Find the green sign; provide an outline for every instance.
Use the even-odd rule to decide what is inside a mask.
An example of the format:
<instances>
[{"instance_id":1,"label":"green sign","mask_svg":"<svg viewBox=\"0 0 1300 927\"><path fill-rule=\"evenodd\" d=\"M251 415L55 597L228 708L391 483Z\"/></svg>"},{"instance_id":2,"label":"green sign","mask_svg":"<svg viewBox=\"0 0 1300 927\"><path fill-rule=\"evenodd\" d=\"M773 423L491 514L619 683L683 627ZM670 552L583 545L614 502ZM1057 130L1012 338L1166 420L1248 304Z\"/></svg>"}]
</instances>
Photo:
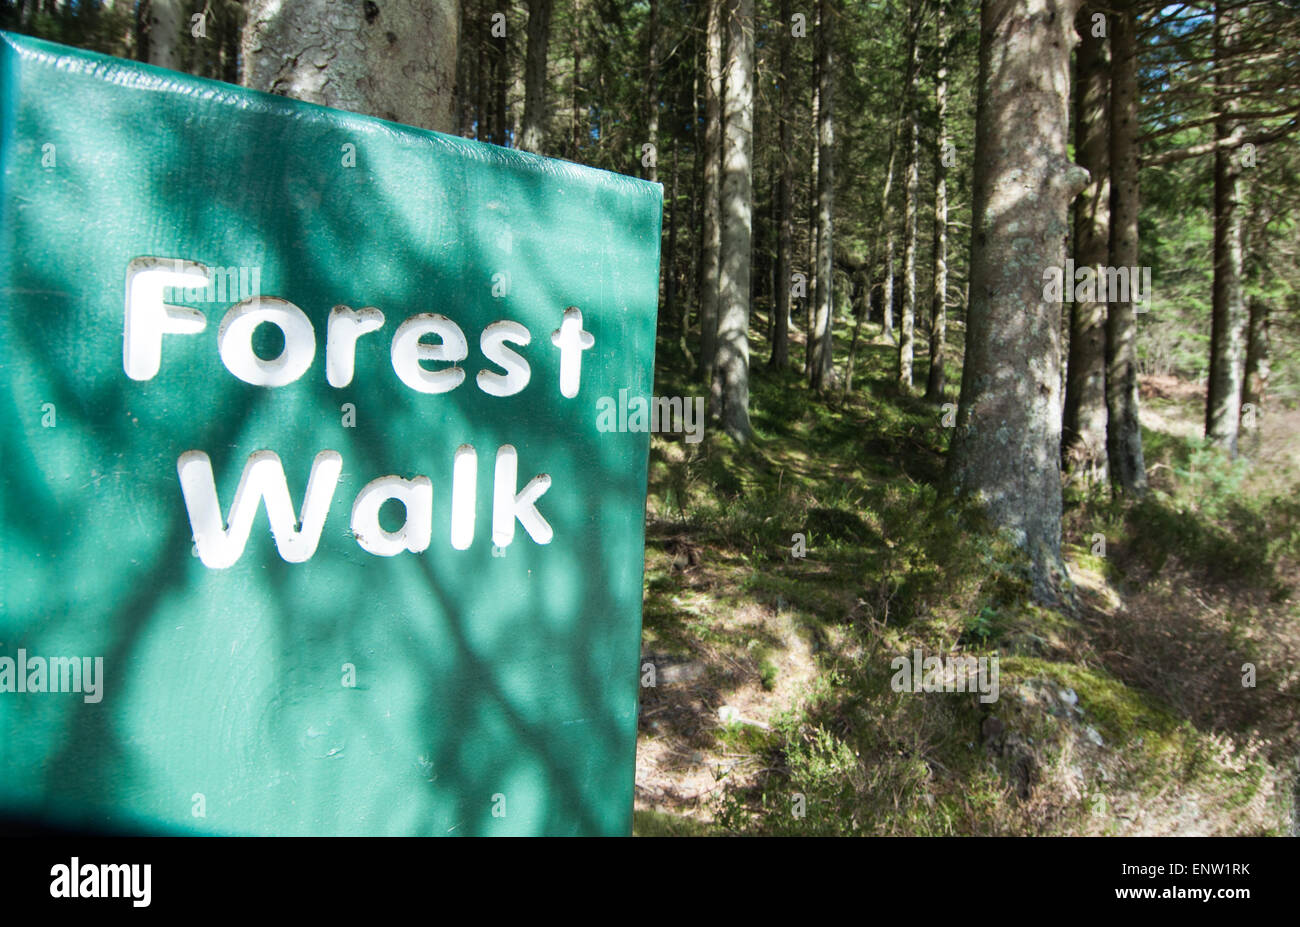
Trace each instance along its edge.
<instances>
[{"instance_id":1,"label":"green sign","mask_svg":"<svg viewBox=\"0 0 1300 927\"><path fill-rule=\"evenodd\" d=\"M622 834L631 831L648 433L597 429L600 398L651 393L662 195L659 185L0 33L0 524L0 811L72 826L215 834Z\"/></svg>"}]
</instances>

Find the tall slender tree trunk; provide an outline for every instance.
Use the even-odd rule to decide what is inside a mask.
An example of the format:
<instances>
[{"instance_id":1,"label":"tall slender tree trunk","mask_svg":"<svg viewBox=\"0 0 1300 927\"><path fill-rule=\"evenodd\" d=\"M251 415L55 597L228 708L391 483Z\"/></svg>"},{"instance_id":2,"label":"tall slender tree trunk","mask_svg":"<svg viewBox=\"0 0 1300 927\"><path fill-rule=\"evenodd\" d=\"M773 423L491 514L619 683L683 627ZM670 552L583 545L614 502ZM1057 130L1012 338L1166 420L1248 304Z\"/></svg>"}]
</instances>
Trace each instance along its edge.
<instances>
[{"instance_id":1,"label":"tall slender tree trunk","mask_svg":"<svg viewBox=\"0 0 1300 927\"><path fill-rule=\"evenodd\" d=\"M694 57L696 65L693 70L691 101L692 109L692 171L690 189L693 194L690 198L692 239L694 244L689 249L691 265L688 278L692 281L694 297L693 301L697 323L699 319L704 277L703 247L704 243L703 227L704 201L698 192L703 189L704 164L709 154L701 148L701 95L700 90L701 76L705 68L705 42L699 42L698 52ZM692 364L693 358L689 350L686 334L690 328L690 310L683 300L683 333L681 345L686 361Z\"/></svg>"},{"instance_id":2,"label":"tall slender tree trunk","mask_svg":"<svg viewBox=\"0 0 1300 927\"><path fill-rule=\"evenodd\" d=\"M1066 151L1069 105L1070 57L1077 0L983 0L972 208L970 305L958 419L949 456L949 478L957 491L980 501L997 525L1026 550L1031 560L1034 596L1042 602L1058 601L1064 569L1060 555L1061 517L1060 453L1061 315L1059 304L1043 299L1043 270L1063 264L1069 204L1087 181L1086 172L1069 162Z\"/></svg>"},{"instance_id":3,"label":"tall slender tree trunk","mask_svg":"<svg viewBox=\"0 0 1300 927\"><path fill-rule=\"evenodd\" d=\"M471 70L472 60L468 52L471 44L469 37L472 33L467 21L467 15L464 4L459 4L458 31L461 38L458 49L455 85L456 132L459 136L468 138L473 120L472 105L472 88Z\"/></svg>"},{"instance_id":4,"label":"tall slender tree trunk","mask_svg":"<svg viewBox=\"0 0 1300 927\"><path fill-rule=\"evenodd\" d=\"M481 141L491 141L490 116L488 96L491 72L490 57L490 45L488 35L489 9L488 0L477 0L476 26L474 30L476 75L474 100L475 110L475 139Z\"/></svg>"},{"instance_id":5,"label":"tall slender tree trunk","mask_svg":"<svg viewBox=\"0 0 1300 927\"><path fill-rule=\"evenodd\" d=\"M751 219L751 306L756 307L762 300L763 295L762 290L766 263L764 252L765 224L762 212L758 207L756 198L752 204ZM751 189L759 188L768 189L762 185L757 153L752 155L751 172ZM760 112L756 106L751 118L752 129L751 138L761 137Z\"/></svg>"},{"instance_id":6,"label":"tall slender tree trunk","mask_svg":"<svg viewBox=\"0 0 1300 927\"><path fill-rule=\"evenodd\" d=\"M791 153L793 142L793 97L789 84L791 77L791 0L780 0L779 53L779 117L780 149L778 153L780 168L777 196L778 212L778 242L774 289L774 324L771 366L781 371L788 365L789 339L788 334L791 303L791 253L793 245L792 215L793 209L793 179Z\"/></svg>"},{"instance_id":7,"label":"tall slender tree trunk","mask_svg":"<svg viewBox=\"0 0 1300 927\"><path fill-rule=\"evenodd\" d=\"M816 344L814 319L816 303L816 279L818 267L819 216L818 199L820 170L819 163L820 152L819 137L820 84L819 77L820 58L815 52L812 56L812 99L810 108L812 132L812 163L808 181L808 239L806 292L804 302L804 328L805 338L804 375L810 382L816 359Z\"/></svg>"},{"instance_id":8,"label":"tall slender tree trunk","mask_svg":"<svg viewBox=\"0 0 1300 927\"><path fill-rule=\"evenodd\" d=\"M864 322L870 315L872 286L868 276L868 272L865 267L854 275L854 289L856 293L860 281L862 296L861 305L857 307L848 353L840 396L841 403L845 402L851 392L857 351Z\"/></svg>"},{"instance_id":9,"label":"tall slender tree trunk","mask_svg":"<svg viewBox=\"0 0 1300 927\"><path fill-rule=\"evenodd\" d=\"M1109 103L1110 64L1107 38L1095 28L1091 18L1097 7L1089 6L1080 11L1076 24L1080 41L1076 52L1075 145L1077 162L1090 172L1091 180L1075 203L1073 259L1077 267L1096 267L1108 263L1110 226ZM1063 464L1071 477L1105 485L1108 477L1106 375L1106 303L1101 301L1071 301L1070 306L1070 337L1063 428ZM1074 287L1074 281L1063 281L1063 286Z\"/></svg>"},{"instance_id":10,"label":"tall slender tree trunk","mask_svg":"<svg viewBox=\"0 0 1300 927\"><path fill-rule=\"evenodd\" d=\"M884 252L882 290L882 334L895 341L893 312L895 243L891 194L897 155L897 141L902 121L904 108L900 106L899 113L891 132L890 146L881 198L881 222L884 232Z\"/></svg>"},{"instance_id":11,"label":"tall slender tree trunk","mask_svg":"<svg viewBox=\"0 0 1300 927\"><path fill-rule=\"evenodd\" d=\"M817 264L815 288L816 318L811 340L814 345L810 384L815 391L821 392L828 388L832 371L833 353L833 201L834 194L833 71L833 50L835 11L830 0L820 0L818 32L818 113L817 128L818 168L817 181L818 185L817 206L818 215Z\"/></svg>"},{"instance_id":12,"label":"tall slender tree trunk","mask_svg":"<svg viewBox=\"0 0 1300 927\"><path fill-rule=\"evenodd\" d=\"M881 223L885 235L882 301L882 334L895 341L893 309L894 291L895 238L891 195L897 157L898 140L907 110L907 95L910 79L905 81L904 89L896 119L891 129L889 153L881 197ZM916 35L909 29L907 52L909 66L914 53Z\"/></svg>"},{"instance_id":13,"label":"tall slender tree trunk","mask_svg":"<svg viewBox=\"0 0 1300 927\"><path fill-rule=\"evenodd\" d=\"M935 80L936 122L936 143L933 168L935 179L931 324L929 339L929 366L925 396L928 402L937 403L942 402L946 385L945 374L947 268L947 229L948 213L945 157L948 144L947 127L947 55L946 0L939 0L936 10L938 46Z\"/></svg>"},{"instance_id":14,"label":"tall slender tree trunk","mask_svg":"<svg viewBox=\"0 0 1300 927\"><path fill-rule=\"evenodd\" d=\"M896 245L892 223L893 219L892 210L887 210L885 218L889 223L884 231L886 237L882 287L882 333L892 341L898 341L895 331L893 310L895 285L894 276Z\"/></svg>"},{"instance_id":15,"label":"tall slender tree trunk","mask_svg":"<svg viewBox=\"0 0 1300 927\"><path fill-rule=\"evenodd\" d=\"M769 197L769 207L766 234L768 245L764 250L764 284L770 310L767 331L770 345L775 343L777 288L777 265L780 246L780 201L779 192L781 168L778 162L782 154L774 146L769 148L768 165L768 182L765 188L772 191ZM779 113L773 112L778 123L776 134L779 140ZM754 138L759 138L759 132L756 125Z\"/></svg>"},{"instance_id":16,"label":"tall slender tree trunk","mask_svg":"<svg viewBox=\"0 0 1300 927\"><path fill-rule=\"evenodd\" d=\"M582 0L573 0L573 21L570 36L570 46L573 70L571 77L571 123L570 127L571 141L570 157L577 161L582 145L583 130L586 123L586 116L580 105Z\"/></svg>"},{"instance_id":17,"label":"tall slender tree trunk","mask_svg":"<svg viewBox=\"0 0 1300 927\"><path fill-rule=\"evenodd\" d=\"M181 69L179 50L182 39L182 24L187 20L184 0L150 0L149 7L148 63L175 70ZM257 2L251 5L256 8Z\"/></svg>"},{"instance_id":18,"label":"tall slender tree trunk","mask_svg":"<svg viewBox=\"0 0 1300 927\"><path fill-rule=\"evenodd\" d=\"M135 2L131 26L134 48L134 60L147 62L149 58L149 39L148 4L143 2ZM30 0L27 8L29 15L35 11L38 0Z\"/></svg>"},{"instance_id":19,"label":"tall slender tree trunk","mask_svg":"<svg viewBox=\"0 0 1300 927\"><path fill-rule=\"evenodd\" d=\"M1265 400L1270 372L1269 358L1270 346L1269 319L1269 303L1261 297L1253 296L1249 303L1249 321L1245 370L1243 380L1243 405L1254 405L1256 414L1261 410Z\"/></svg>"},{"instance_id":20,"label":"tall slender tree trunk","mask_svg":"<svg viewBox=\"0 0 1300 927\"><path fill-rule=\"evenodd\" d=\"M232 3L228 7L231 24L226 30L222 38L221 65L220 79L228 83L238 84L240 80L239 63L240 42L244 23L243 17L244 9L241 5Z\"/></svg>"},{"instance_id":21,"label":"tall slender tree trunk","mask_svg":"<svg viewBox=\"0 0 1300 927\"><path fill-rule=\"evenodd\" d=\"M1214 243L1211 339L1205 434L1212 445L1236 457L1242 400L1243 373L1248 319L1242 286L1243 264L1243 212L1241 171L1235 150L1221 147L1216 149L1214 157ZM1219 117L1215 123L1216 141L1232 138L1240 129L1234 118L1236 107L1230 91L1224 93L1219 85L1232 83L1233 68L1220 60L1235 55L1239 28L1232 11L1216 5L1214 31L1214 52L1217 65L1229 71L1216 71L1215 86Z\"/></svg>"},{"instance_id":22,"label":"tall slender tree trunk","mask_svg":"<svg viewBox=\"0 0 1300 927\"><path fill-rule=\"evenodd\" d=\"M528 0L529 14L527 26L527 40L523 121L520 137L519 147L524 150L537 153L542 152L548 122L547 79L548 47L550 36L553 7L553 0Z\"/></svg>"},{"instance_id":23,"label":"tall slender tree trunk","mask_svg":"<svg viewBox=\"0 0 1300 927\"><path fill-rule=\"evenodd\" d=\"M522 136L523 126L523 102L526 98L526 90L523 69L513 67L513 58L509 53L509 46L507 46L507 70L508 97L511 101L518 99L520 104L507 106L509 133L506 138L513 145L517 147Z\"/></svg>"},{"instance_id":24,"label":"tall slender tree trunk","mask_svg":"<svg viewBox=\"0 0 1300 927\"><path fill-rule=\"evenodd\" d=\"M360 4L307 0L284 3L274 0L250 0L242 44L244 85L307 101L448 133L455 131L454 86L458 44L459 6L456 0L390 0L373 10Z\"/></svg>"},{"instance_id":25,"label":"tall slender tree trunk","mask_svg":"<svg viewBox=\"0 0 1300 927\"><path fill-rule=\"evenodd\" d=\"M904 175L904 208L903 301L901 309L897 375L898 388L905 395L910 394L913 382L913 364L915 347L916 272L917 228L919 168L919 118L917 110L919 69L918 63L921 16L921 0L910 0L908 13L909 25L909 51L906 76L905 103L909 136Z\"/></svg>"},{"instance_id":26,"label":"tall slender tree trunk","mask_svg":"<svg viewBox=\"0 0 1300 927\"><path fill-rule=\"evenodd\" d=\"M1138 263L1138 208L1139 204L1136 9L1131 0L1110 17L1112 52L1110 114L1111 219L1108 263L1113 267L1136 267ZM1136 351L1136 315L1132 301L1110 303L1107 310L1106 341L1107 452L1112 487L1116 492L1141 495L1147 487L1139 417L1138 373Z\"/></svg>"},{"instance_id":27,"label":"tall slender tree trunk","mask_svg":"<svg viewBox=\"0 0 1300 927\"><path fill-rule=\"evenodd\" d=\"M754 0L726 0L727 60L722 198L722 221L717 358L712 389L714 415L726 433L738 442L746 442L751 434L748 410L749 325L751 252Z\"/></svg>"},{"instance_id":28,"label":"tall slender tree trunk","mask_svg":"<svg viewBox=\"0 0 1300 927\"><path fill-rule=\"evenodd\" d=\"M647 70L646 88L647 92L646 107L647 142L657 151L659 130L659 9L658 0L649 0ZM657 160L652 158L646 168L646 179L653 182L658 182Z\"/></svg>"},{"instance_id":29,"label":"tall slender tree trunk","mask_svg":"<svg viewBox=\"0 0 1300 927\"><path fill-rule=\"evenodd\" d=\"M509 37L508 31L491 36L492 63L493 121L492 142L499 146L506 147L509 141L508 134L507 89L510 79L510 73L508 49ZM507 17L509 12L509 3L504 0L498 0L497 13Z\"/></svg>"},{"instance_id":30,"label":"tall slender tree trunk","mask_svg":"<svg viewBox=\"0 0 1300 927\"><path fill-rule=\"evenodd\" d=\"M677 322L676 306L677 294L677 259L678 191L679 165L677 148L674 146L670 187L671 192L668 201L668 241L666 259L664 314L665 320L673 323ZM684 332L684 320L677 326L679 333Z\"/></svg>"},{"instance_id":31,"label":"tall slender tree trunk","mask_svg":"<svg viewBox=\"0 0 1300 927\"><path fill-rule=\"evenodd\" d=\"M1246 358L1243 378L1241 428L1245 434L1239 437L1239 445L1246 444L1249 454L1257 451L1261 440L1260 423L1266 396L1270 371L1269 364L1269 304L1257 294L1249 300L1249 321Z\"/></svg>"},{"instance_id":32,"label":"tall slender tree trunk","mask_svg":"<svg viewBox=\"0 0 1300 927\"><path fill-rule=\"evenodd\" d=\"M721 232L720 202L722 143L722 99L723 83L722 58L723 0L707 0L705 112L704 120L703 211L701 259L703 263L700 292L701 343L700 366L703 382L707 385L712 383L717 351L716 345L718 328Z\"/></svg>"}]
</instances>

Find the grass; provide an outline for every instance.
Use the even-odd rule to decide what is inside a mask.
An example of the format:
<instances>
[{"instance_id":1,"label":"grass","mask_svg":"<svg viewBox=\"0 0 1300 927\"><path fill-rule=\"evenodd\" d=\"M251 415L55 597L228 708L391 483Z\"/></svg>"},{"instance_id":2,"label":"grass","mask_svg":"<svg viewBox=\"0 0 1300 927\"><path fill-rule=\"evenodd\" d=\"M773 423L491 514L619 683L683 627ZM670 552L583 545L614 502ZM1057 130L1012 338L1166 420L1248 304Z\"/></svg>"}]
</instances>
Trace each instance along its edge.
<instances>
[{"instance_id":1,"label":"grass","mask_svg":"<svg viewBox=\"0 0 1300 927\"><path fill-rule=\"evenodd\" d=\"M1154 491L1142 502L1121 504L1098 494L1068 496L1063 548L1081 587L1077 606L1059 611L1030 604L1026 563L980 517L942 495L942 466L949 436L940 408L897 392L891 344L860 344L854 391L842 399L813 400L795 372L754 366L751 401L755 440L744 448L713 436L697 446L656 436L652 444L644 620L646 647L704 664L698 683L643 690L643 750L653 741L667 759L639 782L638 834L913 834L1282 833L1291 810L1286 768L1297 744L1295 661L1277 640L1296 635L1300 619L1291 602L1300 550L1300 504L1292 491L1260 494L1250 468L1225 462L1196 441L1161 431L1145 433ZM1000 659L1001 697L989 706L972 693L915 694L891 689L890 659L917 649ZM685 368L660 370L658 394L696 394ZM1236 673L1246 657L1262 666L1259 688L1243 696ZM768 727L716 721L723 704ZM1209 597L1205 611L1188 609L1188 593ZM1167 401L1160 416L1197 413Z\"/></svg>"}]
</instances>

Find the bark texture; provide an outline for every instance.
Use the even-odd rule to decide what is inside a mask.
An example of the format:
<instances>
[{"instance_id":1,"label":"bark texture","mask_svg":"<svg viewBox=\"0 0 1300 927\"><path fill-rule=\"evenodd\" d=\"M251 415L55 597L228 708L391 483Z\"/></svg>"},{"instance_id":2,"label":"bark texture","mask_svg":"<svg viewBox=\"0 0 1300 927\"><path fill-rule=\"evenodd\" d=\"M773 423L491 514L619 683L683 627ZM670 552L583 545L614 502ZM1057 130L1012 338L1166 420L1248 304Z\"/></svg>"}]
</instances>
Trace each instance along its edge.
<instances>
[{"instance_id":1,"label":"bark texture","mask_svg":"<svg viewBox=\"0 0 1300 927\"><path fill-rule=\"evenodd\" d=\"M712 391L714 416L726 433L739 442L746 442L752 434L748 415L749 319L751 242L754 19L754 0L727 0L725 12L728 51L725 87L725 128L721 207L722 218L717 355Z\"/></svg>"},{"instance_id":2,"label":"bark texture","mask_svg":"<svg viewBox=\"0 0 1300 927\"><path fill-rule=\"evenodd\" d=\"M819 392L829 387L833 357L832 345L833 329L833 200L834 196L833 119L833 44L835 11L830 0L821 0L818 29L818 98L817 137L818 159L817 184L818 188L817 203L818 223L815 298L816 309L812 336L814 347L810 373L810 386Z\"/></svg>"},{"instance_id":3,"label":"bark texture","mask_svg":"<svg viewBox=\"0 0 1300 927\"><path fill-rule=\"evenodd\" d=\"M915 349L917 219L918 207L919 157L919 116L917 111L919 68L918 63L921 17L920 0L912 0L909 4L909 51L907 67L905 93L908 138L904 174L904 217L903 296L900 317L900 333L897 372L898 387L904 395L910 394L913 382L913 364Z\"/></svg>"},{"instance_id":4,"label":"bark texture","mask_svg":"<svg viewBox=\"0 0 1300 927\"><path fill-rule=\"evenodd\" d=\"M554 0L529 0L528 6L527 43L525 70L524 110L519 146L523 150L538 153L542 153L548 122L547 80L548 51Z\"/></svg>"},{"instance_id":5,"label":"bark texture","mask_svg":"<svg viewBox=\"0 0 1300 927\"><path fill-rule=\"evenodd\" d=\"M1071 47L1076 3L1051 0L984 0L981 11L981 40L970 266L971 276L965 360L957 423L949 458L949 478L958 492L978 499L998 526L1030 555L1034 596L1041 602L1057 601L1063 572L1060 551L1061 314L1059 304L1043 300L1043 269L1063 264L1069 204L1087 181L1086 173L1066 157Z\"/></svg>"},{"instance_id":6,"label":"bark texture","mask_svg":"<svg viewBox=\"0 0 1300 927\"><path fill-rule=\"evenodd\" d=\"M646 120L648 141L657 151L659 130L659 11L658 0L649 0L647 67L647 79ZM653 182L658 182L657 160L652 158L646 168L646 179Z\"/></svg>"},{"instance_id":7,"label":"bark texture","mask_svg":"<svg viewBox=\"0 0 1300 927\"><path fill-rule=\"evenodd\" d=\"M179 52L182 39L182 24L188 21L185 11L185 7L181 0L151 0L148 7L148 63L158 66L176 70L182 69Z\"/></svg>"},{"instance_id":8,"label":"bark texture","mask_svg":"<svg viewBox=\"0 0 1300 927\"><path fill-rule=\"evenodd\" d=\"M1074 260L1076 267L1105 265L1109 260L1110 184L1108 137L1110 64L1106 37L1094 35L1092 20L1095 6L1082 9L1077 20L1079 43L1076 54L1075 123L1075 148L1077 161L1092 177L1076 202L1074 222ZM1070 303L1070 335L1063 429L1063 462L1070 476L1088 483L1105 483L1108 477L1106 441L1107 417L1106 390L1106 303L1094 301ZM1063 285L1073 287L1073 281L1063 281Z\"/></svg>"},{"instance_id":9,"label":"bark texture","mask_svg":"<svg viewBox=\"0 0 1300 927\"><path fill-rule=\"evenodd\" d=\"M705 384L711 383L717 353L716 346L718 323L721 233L720 198L721 163L721 104L723 80L722 63L723 0L707 0L706 41L703 182L703 214L700 285L701 351L700 365Z\"/></svg>"},{"instance_id":10,"label":"bark texture","mask_svg":"<svg viewBox=\"0 0 1300 927\"><path fill-rule=\"evenodd\" d=\"M298 99L448 133L455 130L454 92L460 7L455 0L381 0L365 4L340 0L296 0L292 4L271 0L251 0L242 45L243 85Z\"/></svg>"},{"instance_id":11,"label":"bark texture","mask_svg":"<svg viewBox=\"0 0 1300 927\"><path fill-rule=\"evenodd\" d=\"M940 0L937 7L937 22L938 50L935 75L936 141L933 166L935 181L933 236L933 263L932 276L933 286L929 343L929 365L925 397L931 403L942 403L946 384L945 374L947 267L947 229L948 213L945 154L948 143L947 128L947 34L945 2Z\"/></svg>"},{"instance_id":12,"label":"bark texture","mask_svg":"<svg viewBox=\"0 0 1300 927\"><path fill-rule=\"evenodd\" d=\"M1243 264L1243 226L1242 179L1236 151L1220 147L1214 153L1214 246L1210 358L1205 433L1210 444L1236 457L1240 421L1248 318L1242 286ZM1239 126L1234 117L1236 106L1230 94L1219 92L1219 85L1232 83L1231 65L1228 72L1216 72L1216 94L1220 115L1215 124L1216 140L1228 140L1238 134ZM1214 51L1216 59L1233 57L1238 40L1236 23L1232 12L1216 8L1214 34Z\"/></svg>"},{"instance_id":13,"label":"bark texture","mask_svg":"<svg viewBox=\"0 0 1300 927\"><path fill-rule=\"evenodd\" d=\"M1260 441L1260 418L1263 412L1270 374L1269 355L1270 348L1269 323L1269 305L1262 297L1254 296L1249 303L1249 323L1247 341L1247 352L1243 380L1242 403L1239 444L1245 453L1257 453Z\"/></svg>"},{"instance_id":14,"label":"bark texture","mask_svg":"<svg viewBox=\"0 0 1300 927\"><path fill-rule=\"evenodd\" d=\"M771 366L781 370L788 364L791 273L793 191L792 164L790 154L793 144L793 97L789 88L791 69L791 0L780 0L779 61L779 90L780 150L778 154L780 165L777 196L778 220L778 241L774 288L774 327Z\"/></svg>"},{"instance_id":15,"label":"bark texture","mask_svg":"<svg viewBox=\"0 0 1300 927\"><path fill-rule=\"evenodd\" d=\"M1112 49L1110 120L1111 213L1109 263L1113 268L1138 266L1139 249L1138 226L1139 187L1137 47L1135 7L1130 3L1109 17ZM1136 350L1136 315L1132 302L1108 303L1106 329L1107 454L1112 488L1121 494L1140 495L1146 491L1147 484L1139 418L1138 372Z\"/></svg>"},{"instance_id":16,"label":"bark texture","mask_svg":"<svg viewBox=\"0 0 1300 927\"><path fill-rule=\"evenodd\" d=\"M811 169L808 176L808 246L807 265L808 271L804 307L805 311L804 326L805 336L804 375L811 381L815 358L816 339L814 335L814 320L816 301L815 279L818 265L819 212L818 205L819 151L818 137L820 85L818 79L819 57L813 54L812 95L810 108L812 139L811 149L812 155Z\"/></svg>"},{"instance_id":17,"label":"bark texture","mask_svg":"<svg viewBox=\"0 0 1300 927\"><path fill-rule=\"evenodd\" d=\"M1249 323L1247 345L1247 353L1243 386L1243 404L1253 404L1257 411L1262 408L1268 388L1270 373L1269 357L1270 353L1269 305L1262 297L1254 296L1249 303Z\"/></svg>"},{"instance_id":18,"label":"bark texture","mask_svg":"<svg viewBox=\"0 0 1300 927\"><path fill-rule=\"evenodd\" d=\"M570 136L570 158L577 161L582 145L582 130L586 120L586 116L581 107L580 98L582 69L581 46L581 29L583 21L583 8L581 0L574 0L572 15L573 19L570 35L570 53L572 61L572 68L570 90Z\"/></svg>"}]
</instances>

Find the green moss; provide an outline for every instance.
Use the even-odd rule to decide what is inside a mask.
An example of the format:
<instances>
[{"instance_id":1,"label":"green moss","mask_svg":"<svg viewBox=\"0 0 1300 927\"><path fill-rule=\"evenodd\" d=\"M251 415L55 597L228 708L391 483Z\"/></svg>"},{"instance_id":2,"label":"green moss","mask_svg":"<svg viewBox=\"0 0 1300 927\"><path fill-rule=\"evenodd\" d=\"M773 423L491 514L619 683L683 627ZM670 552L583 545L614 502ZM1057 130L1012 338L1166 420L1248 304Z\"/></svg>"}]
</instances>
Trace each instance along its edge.
<instances>
[{"instance_id":1,"label":"green moss","mask_svg":"<svg viewBox=\"0 0 1300 927\"><path fill-rule=\"evenodd\" d=\"M1002 685L1004 692L1013 680L1045 677L1074 691L1089 723L1094 724L1103 738L1120 745L1151 737L1168 738L1179 729L1180 723L1171 712L1151 696L1129 687L1103 670L1086 668L1076 664L1055 662L1033 657L1014 656L1001 661Z\"/></svg>"}]
</instances>

